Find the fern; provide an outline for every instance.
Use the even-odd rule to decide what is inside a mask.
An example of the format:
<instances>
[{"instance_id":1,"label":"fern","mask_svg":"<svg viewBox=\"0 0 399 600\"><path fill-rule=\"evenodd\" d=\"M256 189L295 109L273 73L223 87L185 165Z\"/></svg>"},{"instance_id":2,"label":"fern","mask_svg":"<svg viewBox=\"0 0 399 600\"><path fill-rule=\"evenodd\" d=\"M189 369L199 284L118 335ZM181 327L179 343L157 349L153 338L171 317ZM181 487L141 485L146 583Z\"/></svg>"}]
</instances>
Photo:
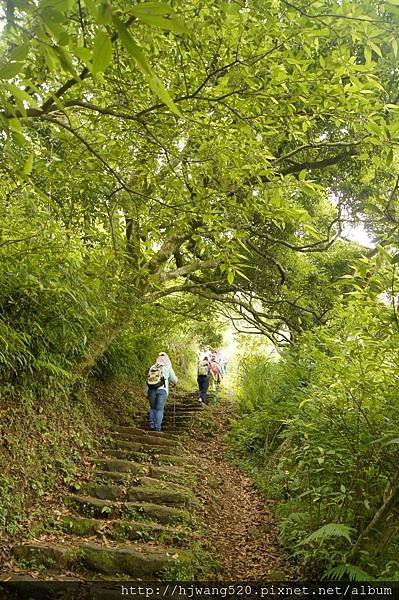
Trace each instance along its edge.
<instances>
[{"instance_id":1,"label":"fern","mask_svg":"<svg viewBox=\"0 0 399 600\"><path fill-rule=\"evenodd\" d=\"M369 574L359 567L351 564L346 563L344 564L340 564L324 572L322 577L326 579L337 580L341 579L345 576L348 576L350 581L369 581L373 579Z\"/></svg>"},{"instance_id":2,"label":"fern","mask_svg":"<svg viewBox=\"0 0 399 600\"><path fill-rule=\"evenodd\" d=\"M302 541L300 545L306 544L313 541L323 541L335 537L343 537L351 543L351 538L350 536L353 531L353 528L342 524L334 523L328 523L315 531Z\"/></svg>"},{"instance_id":3,"label":"fern","mask_svg":"<svg viewBox=\"0 0 399 600\"><path fill-rule=\"evenodd\" d=\"M309 513L307 512L293 512L285 519L285 523L292 522L299 523L303 523L308 521L309 519Z\"/></svg>"}]
</instances>

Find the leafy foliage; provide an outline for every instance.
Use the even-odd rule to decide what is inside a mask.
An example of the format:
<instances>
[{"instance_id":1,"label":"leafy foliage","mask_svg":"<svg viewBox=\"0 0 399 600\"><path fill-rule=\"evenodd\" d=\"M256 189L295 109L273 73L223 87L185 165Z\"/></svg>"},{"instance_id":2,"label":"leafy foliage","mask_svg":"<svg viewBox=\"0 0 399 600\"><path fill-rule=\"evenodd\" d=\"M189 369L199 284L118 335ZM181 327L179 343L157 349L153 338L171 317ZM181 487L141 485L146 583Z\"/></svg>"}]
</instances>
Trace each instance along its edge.
<instances>
[{"instance_id":1,"label":"leafy foliage","mask_svg":"<svg viewBox=\"0 0 399 600\"><path fill-rule=\"evenodd\" d=\"M396 307L382 293L392 280L396 267L388 256L383 259L377 255L361 275L363 259L353 277L355 285L334 310L327 324L303 335L292 349L284 351L280 361L266 363L262 356L243 361L241 387L243 417L236 424L234 433L235 445L257 465L258 473L270 478L275 493L281 500L278 510L283 541L290 546L307 574L314 574L322 570L332 576L362 577L361 568L372 575L387 574L386 565L392 564L391 577L395 572L394 560L399 550L395 514L398 474L398 453L396 441L399 422L396 349L399 331L396 320ZM353 565L355 570L351 573L342 566L334 570L338 563L342 565ZM370 277L370 272L377 261L380 268Z\"/></svg>"},{"instance_id":2,"label":"leafy foliage","mask_svg":"<svg viewBox=\"0 0 399 600\"><path fill-rule=\"evenodd\" d=\"M306 539L301 542L304 544L315 541L324 541L330 539L334 537L343 537L350 542L352 529L346 525L335 523L328 523L310 534Z\"/></svg>"},{"instance_id":3,"label":"leafy foliage","mask_svg":"<svg viewBox=\"0 0 399 600\"><path fill-rule=\"evenodd\" d=\"M0 189L0 379L4 396L30 406L32 397L56 407L64 395L71 401L90 375L102 380L138 381L159 346L179 355L181 373L186 372L194 356L194 342L217 343L219 319L230 318L237 330L261 334L283 349L281 362L267 365L261 355L247 359L242 381L241 403L246 415L235 431L240 448L250 451L260 468L269 460L276 468L274 486L285 499L280 508L282 536L310 572L370 561L370 572L380 572L383 559L395 569L394 501L397 493L397 330L398 122L398 11L395 4L355 0L317 0L307 7L283 0L250 0L246 3L191 0L164 2L26 0L6 3L0 47L0 138L2 179ZM347 226L361 222L375 236L376 250L363 257L364 249L344 239ZM317 555L310 535L331 523L354 529L353 546L344 535L322 540Z\"/></svg>"},{"instance_id":4,"label":"leafy foliage","mask_svg":"<svg viewBox=\"0 0 399 600\"><path fill-rule=\"evenodd\" d=\"M348 564L342 564L330 569L324 573L324 577L331 580L349 578L350 581L370 581L371 579L370 575L362 569L354 565Z\"/></svg>"}]
</instances>

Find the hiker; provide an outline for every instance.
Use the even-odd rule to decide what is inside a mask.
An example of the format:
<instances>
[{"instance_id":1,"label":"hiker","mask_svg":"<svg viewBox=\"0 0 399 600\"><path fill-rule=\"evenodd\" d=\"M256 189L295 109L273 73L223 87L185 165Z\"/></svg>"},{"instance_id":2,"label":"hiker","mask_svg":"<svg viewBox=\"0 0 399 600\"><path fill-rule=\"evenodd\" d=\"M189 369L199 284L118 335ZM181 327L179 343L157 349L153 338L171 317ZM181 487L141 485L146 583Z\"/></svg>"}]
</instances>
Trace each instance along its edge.
<instances>
[{"instance_id":1,"label":"hiker","mask_svg":"<svg viewBox=\"0 0 399 600\"><path fill-rule=\"evenodd\" d=\"M212 378L212 391L215 391L216 387L220 384L223 378L223 374L218 361L217 361L216 357L213 357L210 362L210 371Z\"/></svg>"},{"instance_id":2,"label":"hiker","mask_svg":"<svg viewBox=\"0 0 399 600\"><path fill-rule=\"evenodd\" d=\"M227 371L227 367L226 358L224 352L220 351L219 353L220 361L219 359L219 364L223 377L226 375Z\"/></svg>"},{"instance_id":3,"label":"hiker","mask_svg":"<svg viewBox=\"0 0 399 600\"><path fill-rule=\"evenodd\" d=\"M146 389L148 399L150 404L149 417L149 421L150 429L160 433L164 412L164 406L168 396L169 386L169 382L176 385L178 380L175 374L168 356L165 352L161 352L158 356L154 365L150 369L148 373Z\"/></svg>"},{"instance_id":4,"label":"hiker","mask_svg":"<svg viewBox=\"0 0 399 600\"><path fill-rule=\"evenodd\" d=\"M209 356L205 355L201 358L199 358L197 372L197 380L199 388L199 401L202 405L207 403L207 393L209 384L210 372L210 362L208 357Z\"/></svg>"}]
</instances>

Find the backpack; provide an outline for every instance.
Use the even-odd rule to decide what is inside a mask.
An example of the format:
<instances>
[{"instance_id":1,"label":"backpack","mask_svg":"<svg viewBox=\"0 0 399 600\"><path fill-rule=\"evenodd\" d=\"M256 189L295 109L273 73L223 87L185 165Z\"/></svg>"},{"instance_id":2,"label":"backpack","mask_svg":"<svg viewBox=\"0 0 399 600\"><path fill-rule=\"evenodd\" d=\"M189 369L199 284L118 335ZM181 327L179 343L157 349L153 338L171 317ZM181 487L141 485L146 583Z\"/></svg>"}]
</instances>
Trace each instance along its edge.
<instances>
[{"instance_id":1,"label":"backpack","mask_svg":"<svg viewBox=\"0 0 399 600\"><path fill-rule=\"evenodd\" d=\"M165 381L164 368L161 364L156 363L150 367L147 378L147 385L149 389L157 389L165 385Z\"/></svg>"},{"instance_id":2,"label":"backpack","mask_svg":"<svg viewBox=\"0 0 399 600\"><path fill-rule=\"evenodd\" d=\"M198 365L198 375L206 375L206 377L209 373L209 366L208 361L204 360L201 360Z\"/></svg>"}]
</instances>

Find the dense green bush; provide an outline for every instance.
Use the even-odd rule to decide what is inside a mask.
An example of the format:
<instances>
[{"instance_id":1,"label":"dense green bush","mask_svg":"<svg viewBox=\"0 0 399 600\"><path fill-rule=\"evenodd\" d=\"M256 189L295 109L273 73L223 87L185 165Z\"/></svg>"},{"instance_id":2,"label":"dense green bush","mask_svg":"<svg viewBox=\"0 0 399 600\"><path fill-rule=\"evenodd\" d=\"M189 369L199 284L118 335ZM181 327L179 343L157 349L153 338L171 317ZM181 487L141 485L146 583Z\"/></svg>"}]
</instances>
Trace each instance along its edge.
<instances>
[{"instance_id":1,"label":"dense green bush","mask_svg":"<svg viewBox=\"0 0 399 600\"><path fill-rule=\"evenodd\" d=\"M91 273L90 265L85 265L84 248L77 241L69 240L68 247L61 231L49 236L47 247L32 248L29 243L19 244L17 253L2 254L0 277L0 376L2 383L16 383L20 386L25 384L30 389L35 387L43 392L44 387L63 386L69 379L69 371L85 348L87 340L91 333L105 317L110 301L110 288L100 277ZM101 252L97 258L101 263Z\"/></svg>"},{"instance_id":2,"label":"dense green bush","mask_svg":"<svg viewBox=\"0 0 399 600\"><path fill-rule=\"evenodd\" d=\"M399 429L399 391L397 375L397 351L399 335L392 312L386 304L364 295L337 308L328 325L303 335L294 348L285 350L279 363L268 362L260 355L244 359L242 363L240 388L242 417L234 427L234 444L255 469L263 487L269 486L280 499L277 511L280 521L282 538L307 575L366 577L364 571L374 576L397 578L399 571L399 551L397 529L396 501L369 532L366 528L386 501L399 479L398 433Z\"/></svg>"}]
</instances>

